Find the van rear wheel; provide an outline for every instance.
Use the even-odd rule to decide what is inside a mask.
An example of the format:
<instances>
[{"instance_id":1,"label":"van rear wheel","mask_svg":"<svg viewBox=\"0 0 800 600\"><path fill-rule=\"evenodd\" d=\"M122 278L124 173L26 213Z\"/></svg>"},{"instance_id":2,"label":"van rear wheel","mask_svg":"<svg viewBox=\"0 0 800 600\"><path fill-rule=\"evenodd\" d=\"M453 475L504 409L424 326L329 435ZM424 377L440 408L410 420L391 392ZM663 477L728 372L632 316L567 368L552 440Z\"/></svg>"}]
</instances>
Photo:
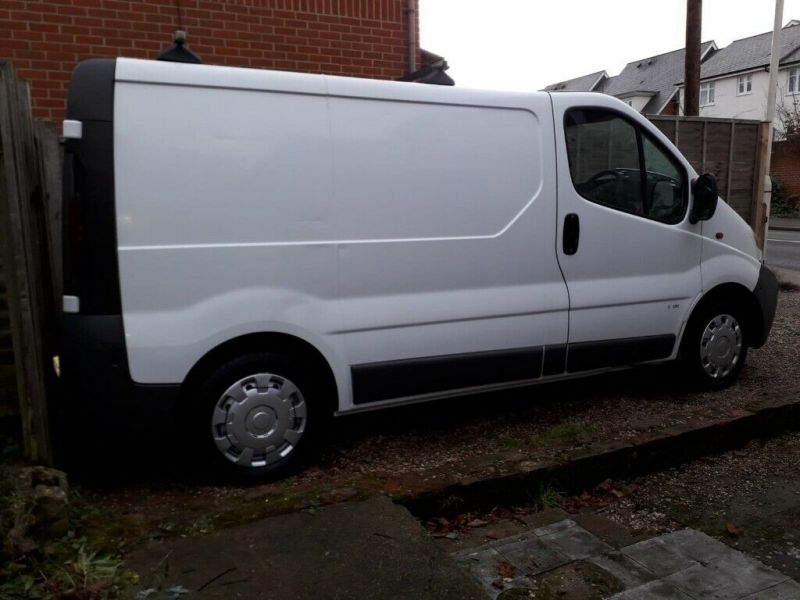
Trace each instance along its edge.
<instances>
[{"instance_id":1,"label":"van rear wheel","mask_svg":"<svg viewBox=\"0 0 800 600\"><path fill-rule=\"evenodd\" d=\"M233 476L257 481L281 477L296 469L307 456L316 433L316 415L312 404L316 395L312 382L295 368L293 361L272 353L253 353L235 359L225 364L210 376L202 387L204 398L204 420L199 425L205 432L206 445L215 457L217 464Z\"/></svg>"},{"instance_id":2,"label":"van rear wheel","mask_svg":"<svg viewBox=\"0 0 800 600\"><path fill-rule=\"evenodd\" d=\"M747 354L747 342L745 321L740 310L735 305L724 302L716 302L702 308L691 318L684 335L682 347L682 358L686 369L693 382L703 389L721 389L727 387L736 381L744 365Z\"/></svg>"}]
</instances>

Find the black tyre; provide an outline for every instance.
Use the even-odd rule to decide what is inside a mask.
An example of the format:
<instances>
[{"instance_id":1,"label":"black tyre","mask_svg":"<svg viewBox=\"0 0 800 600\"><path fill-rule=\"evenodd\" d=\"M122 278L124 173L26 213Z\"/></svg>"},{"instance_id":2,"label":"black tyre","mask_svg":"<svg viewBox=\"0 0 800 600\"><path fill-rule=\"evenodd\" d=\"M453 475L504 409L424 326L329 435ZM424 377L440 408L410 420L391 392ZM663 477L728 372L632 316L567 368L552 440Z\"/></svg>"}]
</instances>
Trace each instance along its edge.
<instances>
[{"instance_id":1,"label":"black tyre","mask_svg":"<svg viewBox=\"0 0 800 600\"><path fill-rule=\"evenodd\" d=\"M305 373L297 366L304 363L279 354L267 353L250 353L227 362L210 375L198 388L202 401L202 418L197 424L205 445L216 463L225 473L236 478L254 482L280 478L294 471L308 459L325 416L318 398L319 389L313 373Z\"/></svg>"},{"instance_id":2,"label":"black tyre","mask_svg":"<svg viewBox=\"0 0 800 600\"><path fill-rule=\"evenodd\" d=\"M723 301L714 301L700 307L690 319L683 337L681 352L682 362L692 383L702 389L711 390L725 388L736 381L744 365L747 354L747 339L746 322L741 310L734 304Z\"/></svg>"}]
</instances>

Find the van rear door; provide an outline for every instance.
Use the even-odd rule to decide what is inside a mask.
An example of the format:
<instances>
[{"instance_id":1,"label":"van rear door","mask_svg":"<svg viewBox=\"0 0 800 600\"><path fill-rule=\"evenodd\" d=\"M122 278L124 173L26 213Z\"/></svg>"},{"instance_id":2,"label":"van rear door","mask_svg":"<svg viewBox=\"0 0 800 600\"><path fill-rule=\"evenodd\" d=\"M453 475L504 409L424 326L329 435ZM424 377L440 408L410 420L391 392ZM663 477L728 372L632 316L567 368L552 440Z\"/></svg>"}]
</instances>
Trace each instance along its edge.
<instances>
[{"instance_id":1,"label":"van rear door","mask_svg":"<svg viewBox=\"0 0 800 600\"><path fill-rule=\"evenodd\" d=\"M597 95L553 94L558 170L558 259L568 287L570 299L568 372L574 372L669 358L674 352L681 327L693 300L701 291L700 264L701 246L700 225L689 222L689 169L678 153L646 120L614 98Z\"/></svg>"}]
</instances>

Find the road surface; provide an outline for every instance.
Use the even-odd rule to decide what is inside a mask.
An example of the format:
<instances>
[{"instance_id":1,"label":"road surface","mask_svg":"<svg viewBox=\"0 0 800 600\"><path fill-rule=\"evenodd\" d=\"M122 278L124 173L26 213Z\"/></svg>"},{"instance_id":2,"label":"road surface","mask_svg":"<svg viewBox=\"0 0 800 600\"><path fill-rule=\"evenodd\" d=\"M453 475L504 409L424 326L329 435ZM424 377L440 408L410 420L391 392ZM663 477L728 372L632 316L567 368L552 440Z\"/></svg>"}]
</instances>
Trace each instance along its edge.
<instances>
[{"instance_id":1,"label":"road surface","mask_svg":"<svg viewBox=\"0 0 800 600\"><path fill-rule=\"evenodd\" d=\"M771 266L800 271L800 231L776 230L769 230L767 246L767 264Z\"/></svg>"}]
</instances>

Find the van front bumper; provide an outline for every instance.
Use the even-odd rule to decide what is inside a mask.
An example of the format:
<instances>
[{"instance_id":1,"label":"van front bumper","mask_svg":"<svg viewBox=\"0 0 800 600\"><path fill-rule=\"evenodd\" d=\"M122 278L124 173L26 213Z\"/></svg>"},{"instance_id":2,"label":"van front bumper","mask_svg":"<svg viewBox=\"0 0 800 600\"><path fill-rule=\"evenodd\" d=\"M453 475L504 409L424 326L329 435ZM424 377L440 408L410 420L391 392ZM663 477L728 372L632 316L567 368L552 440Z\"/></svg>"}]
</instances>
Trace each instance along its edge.
<instances>
[{"instance_id":1,"label":"van front bumper","mask_svg":"<svg viewBox=\"0 0 800 600\"><path fill-rule=\"evenodd\" d=\"M756 328L756 334L751 341L750 345L754 348L759 348L763 346L769 335L773 323L776 310L779 285L774 273L762 263L757 284L753 291L754 297L758 305L759 311L759 321Z\"/></svg>"}]
</instances>

